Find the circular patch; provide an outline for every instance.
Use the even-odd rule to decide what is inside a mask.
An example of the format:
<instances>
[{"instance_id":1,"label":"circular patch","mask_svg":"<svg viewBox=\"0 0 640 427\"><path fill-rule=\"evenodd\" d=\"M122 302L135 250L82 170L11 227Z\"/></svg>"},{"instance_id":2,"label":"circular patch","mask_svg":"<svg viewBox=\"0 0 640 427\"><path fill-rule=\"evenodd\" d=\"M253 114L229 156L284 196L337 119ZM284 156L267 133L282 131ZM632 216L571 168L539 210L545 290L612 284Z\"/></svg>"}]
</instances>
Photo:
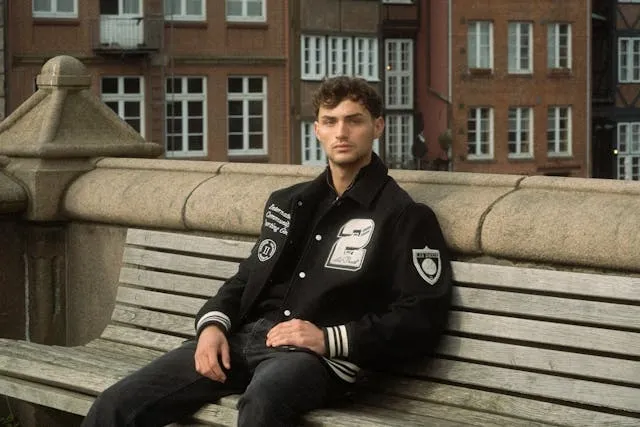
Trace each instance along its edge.
<instances>
[{"instance_id":1,"label":"circular patch","mask_svg":"<svg viewBox=\"0 0 640 427\"><path fill-rule=\"evenodd\" d=\"M435 274L437 271L437 264L430 258L426 258L422 261L421 266L423 270L426 274L431 276Z\"/></svg>"},{"instance_id":2,"label":"circular patch","mask_svg":"<svg viewBox=\"0 0 640 427\"><path fill-rule=\"evenodd\" d=\"M260 244L258 250L258 258L262 263L268 260L275 254L276 250L276 243L271 239L264 239Z\"/></svg>"}]
</instances>

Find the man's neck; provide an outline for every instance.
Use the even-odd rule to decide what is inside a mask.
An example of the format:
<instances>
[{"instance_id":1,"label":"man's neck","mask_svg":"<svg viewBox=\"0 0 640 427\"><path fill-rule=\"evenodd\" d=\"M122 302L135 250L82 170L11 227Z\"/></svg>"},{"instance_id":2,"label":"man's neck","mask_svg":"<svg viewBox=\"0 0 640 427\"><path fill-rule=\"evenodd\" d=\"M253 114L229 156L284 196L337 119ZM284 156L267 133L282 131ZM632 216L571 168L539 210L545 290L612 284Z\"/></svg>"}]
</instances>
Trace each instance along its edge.
<instances>
[{"instance_id":1,"label":"man's neck","mask_svg":"<svg viewBox=\"0 0 640 427\"><path fill-rule=\"evenodd\" d=\"M342 196L343 194L349 187L354 180L359 170L360 169L352 168L353 169L338 167L334 165L330 167L331 175L332 182L335 190L338 196Z\"/></svg>"}]
</instances>

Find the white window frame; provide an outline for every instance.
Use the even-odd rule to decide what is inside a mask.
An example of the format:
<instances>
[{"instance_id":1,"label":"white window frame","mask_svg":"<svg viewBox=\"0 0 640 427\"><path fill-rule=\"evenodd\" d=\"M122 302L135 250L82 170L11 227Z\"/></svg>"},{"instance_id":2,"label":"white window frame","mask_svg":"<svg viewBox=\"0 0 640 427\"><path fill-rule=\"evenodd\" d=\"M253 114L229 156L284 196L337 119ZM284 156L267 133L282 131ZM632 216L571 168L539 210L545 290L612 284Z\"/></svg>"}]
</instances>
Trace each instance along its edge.
<instances>
[{"instance_id":1,"label":"white window frame","mask_svg":"<svg viewBox=\"0 0 640 427\"><path fill-rule=\"evenodd\" d=\"M467 160L482 160L493 159L494 155L494 109L491 107L470 107L467 117L467 143L468 151ZM469 124L472 120L476 123L474 139L471 140L471 132ZM489 112L486 125L487 129L483 127L484 122L482 118L483 111ZM482 152L482 145L487 145L487 153ZM483 141L483 135L487 135L487 140Z\"/></svg>"},{"instance_id":2,"label":"white window frame","mask_svg":"<svg viewBox=\"0 0 640 427\"><path fill-rule=\"evenodd\" d=\"M617 179L622 180L627 180L640 181L640 122L622 122L617 124Z\"/></svg>"},{"instance_id":3,"label":"white window frame","mask_svg":"<svg viewBox=\"0 0 640 427\"><path fill-rule=\"evenodd\" d=\"M304 80L322 80L326 74L325 66L326 62L326 36L306 35L301 35L301 78Z\"/></svg>"},{"instance_id":4,"label":"white window frame","mask_svg":"<svg viewBox=\"0 0 640 427\"><path fill-rule=\"evenodd\" d=\"M164 0L165 3L168 1L173 2L180 2L180 14L175 14L167 13L167 8L165 4L165 19L171 21L206 21L206 6L207 0L200 0L200 14L187 14L187 0Z\"/></svg>"},{"instance_id":5,"label":"white window frame","mask_svg":"<svg viewBox=\"0 0 640 427\"><path fill-rule=\"evenodd\" d=\"M328 59L327 63L328 69L327 75L331 77L343 75L353 75L353 37L335 36L329 36L327 39L327 53Z\"/></svg>"},{"instance_id":6,"label":"white window frame","mask_svg":"<svg viewBox=\"0 0 640 427\"><path fill-rule=\"evenodd\" d=\"M268 154L268 137L267 132L268 128L267 83L267 77L263 76L230 75L227 80L233 78L242 79L243 93L231 93L227 91L227 151L229 156L264 155ZM242 101L243 109L242 117L243 125L242 135L243 139L243 149L229 149L229 135L230 137L228 102L230 101ZM249 123L250 116L249 113L249 101L262 101L262 124L263 146L259 149L255 149L249 148L250 143L249 138L250 134ZM262 79L262 93L249 92L249 79L258 79Z\"/></svg>"},{"instance_id":7,"label":"white window frame","mask_svg":"<svg viewBox=\"0 0 640 427\"><path fill-rule=\"evenodd\" d=\"M266 4L267 0L257 0L261 2L262 9L261 11L261 15L253 16L247 16L247 4L249 0L225 0L225 14L227 22L266 22L266 11L267 9ZM230 15L228 6L229 2L241 3L242 7L242 15Z\"/></svg>"},{"instance_id":8,"label":"white window frame","mask_svg":"<svg viewBox=\"0 0 640 427\"><path fill-rule=\"evenodd\" d=\"M35 0L31 0L32 2L32 13L34 18L78 18L78 0L73 0L73 11L69 12L61 12L57 11L58 7L58 0L51 0L51 9L48 11L37 11L35 8Z\"/></svg>"},{"instance_id":9,"label":"white window frame","mask_svg":"<svg viewBox=\"0 0 640 427\"><path fill-rule=\"evenodd\" d=\"M533 158L534 132L534 117L533 108L529 107L510 107L508 110L508 158ZM515 140L511 140L512 132L515 132ZM528 144L528 149L523 150L523 144ZM515 152L511 152L512 145L515 146ZM527 140L523 140L523 134L527 135ZM515 113L515 117L512 119L512 113ZM515 128L511 126L515 123Z\"/></svg>"},{"instance_id":10,"label":"white window frame","mask_svg":"<svg viewBox=\"0 0 640 427\"><path fill-rule=\"evenodd\" d=\"M394 169L413 169L414 161L411 149L413 141L414 130L413 127L414 123L412 114L392 114L386 114L384 135L385 137L385 161L389 168Z\"/></svg>"},{"instance_id":11,"label":"white window frame","mask_svg":"<svg viewBox=\"0 0 640 427\"><path fill-rule=\"evenodd\" d=\"M113 76L107 75L101 77L101 100L105 103L117 103L119 109L116 112L121 119L128 123L131 118L125 114L125 103L130 102L139 102L140 114L139 119L140 121L140 128L139 132L143 138L146 134L145 117L145 90L144 86L145 82L143 76ZM140 93L125 93L124 86L125 79L132 79L134 78L139 80ZM108 78L112 78L117 79L118 90L117 93L103 93L103 81Z\"/></svg>"},{"instance_id":12,"label":"white window frame","mask_svg":"<svg viewBox=\"0 0 640 427\"><path fill-rule=\"evenodd\" d=\"M317 138L315 132L314 121L301 121L301 165L319 165L323 166L327 164L326 154L320 142Z\"/></svg>"},{"instance_id":13,"label":"white window frame","mask_svg":"<svg viewBox=\"0 0 640 427\"><path fill-rule=\"evenodd\" d=\"M385 4L412 4L414 0L382 0L382 3ZM640 0L638 0L636 1L640 1Z\"/></svg>"},{"instance_id":14,"label":"white window frame","mask_svg":"<svg viewBox=\"0 0 640 427\"><path fill-rule=\"evenodd\" d=\"M365 79L368 81L379 81L379 78L378 39L374 37L355 37L354 42L354 75Z\"/></svg>"},{"instance_id":15,"label":"white window frame","mask_svg":"<svg viewBox=\"0 0 640 427\"><path fill-rule=\"evenodd\" d=\"M385 106L388 109L412 109L414 106L414 71L413 67L414 61L414 44L412 39L385 39ZM406 58L403 58L403 53L406 53Z\"/></svg>"},{"instance_id":16,"label":"white window frame","mask_svg":"<svg viewBox=\"0 0 640 427\"><path fill-rule=\"evenodd\" d=\"M547 113L547 153L549 157L566 157L572 155L572 110L571 106L558 105L556 106L549 106ZM560 145L563 141L561 139L560 134L562 130L562 120L565 120L562 115L563 110L566 110L566 128L567 147L566 151L560 151ZM553 127L551 127L549 121L553 120Z\"/></svg>"},{"instance_id":17,"label":"white window frame","mask_svg":"<svg viewBox=\"0 0 640 427\"><path fill-rule=\"evenodd\" d=\"M494 34L492 21L469 21L467 44L468 54L467 56L469 69L488 69L493 70L494 64ZM489 33L485 35L485 30ZM484 40L485 36L488 40Z\"/></svg>"},{"instance_id":18,"label":"white window frame","mask_svg":"<svg viewBox=\"0 0 640 427\"><path fill-rule=\"evenodd\" d=\"M640 82L640 37L620 37L618 40L618 80L622 83L636 83Z\"/></svg>"},{"instance_id":19,"label":"white window frame","mask_svg":"<svg viewBox=\"0 0 640 427\"><path fill-rule=\"evenodd\" d=\"M510 22L508 25L508 72L512 74L531 74L533 70L533 25L529 22ZM522 39L526 36L526 45ZM525 60L528 66L522 65Z\"/></svg>"},{"instance_id":20,"label":"white window frame","mask_svg":"<svg viewBox=\"0 0 640 427\"><path fill-rule=\"evenodd\" d=\"M202 157L207 155L208 138L207 137L207 111L207 79L203 76L175 76L169 77L165 80L181 80L181 93L166 93L166 102L181 102L181 106L182 114L180 118L182 122L182 130L181 134L182 142L182 148L179 150L169 150L169 135L167 123L169 116L165 117L165 157ZM188 123L189 119L188 110L188 103L193 101L202 102L202 126L203 128L202 133L203 145L202 150L189 150L189 140ZM202 79L202 93L188 93L188 79L195 79L193 78Z\"/></svg>"},{"instance_id":21,"label":"white window frame","mask_svg":"<svg viewBox=\"0 0 640 427\"><path fill-rule=\"evenodd\" d=\"M547 47L548 51L547 60L549 69L563 69L572 70L572 25L569 23L563 23L559 22L557 23L549 23L547 31ZM566 48L567 55L566 60L566 67L561 64L560 52L563 47L560 42L562 35L560 29L566 26L567 31L566 38L567 47Z\"/></svg>"}]
</instances>

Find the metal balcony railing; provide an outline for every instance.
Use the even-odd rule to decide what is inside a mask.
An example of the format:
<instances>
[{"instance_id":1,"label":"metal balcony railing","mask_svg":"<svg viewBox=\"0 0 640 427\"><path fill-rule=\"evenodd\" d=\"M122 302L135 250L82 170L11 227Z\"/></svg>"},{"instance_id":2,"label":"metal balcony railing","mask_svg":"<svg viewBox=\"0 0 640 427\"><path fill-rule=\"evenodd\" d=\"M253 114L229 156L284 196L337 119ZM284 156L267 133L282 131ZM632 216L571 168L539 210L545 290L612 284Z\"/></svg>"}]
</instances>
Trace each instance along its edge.
<instances>
[{"instance_id":1,"label":"metal balcony railing","mask_svg":"<svg viewBox=\"0 0 640 427\"><path fill-rule=\"evenodd\" d=\"M157 51L161 49L162 45L164 25L164 18L156 16L124 17L116 15L101 15L99 19L91 20L92 47L96 51L106 53L136 52L140 53Z\"/></svg>"}]
</instances>

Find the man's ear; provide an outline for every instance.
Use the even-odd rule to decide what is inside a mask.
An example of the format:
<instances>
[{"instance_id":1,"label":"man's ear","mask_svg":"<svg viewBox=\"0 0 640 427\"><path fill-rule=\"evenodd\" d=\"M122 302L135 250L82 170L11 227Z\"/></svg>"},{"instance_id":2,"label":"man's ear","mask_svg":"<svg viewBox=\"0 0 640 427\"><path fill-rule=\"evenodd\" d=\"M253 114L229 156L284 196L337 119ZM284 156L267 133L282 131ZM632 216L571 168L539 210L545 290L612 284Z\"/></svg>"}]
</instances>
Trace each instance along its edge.
<instances>
[{"instance_id":1,"label":"man's ear","mask_svg":"<svg viewBox=\"0 0 640 427\"><path fill-rule=\"evenodd\" d=\"M385 125L384 118L381 116L374 119L374 139L379 138L382 134L384 130Z\"/></svg>"}]
</instances>

